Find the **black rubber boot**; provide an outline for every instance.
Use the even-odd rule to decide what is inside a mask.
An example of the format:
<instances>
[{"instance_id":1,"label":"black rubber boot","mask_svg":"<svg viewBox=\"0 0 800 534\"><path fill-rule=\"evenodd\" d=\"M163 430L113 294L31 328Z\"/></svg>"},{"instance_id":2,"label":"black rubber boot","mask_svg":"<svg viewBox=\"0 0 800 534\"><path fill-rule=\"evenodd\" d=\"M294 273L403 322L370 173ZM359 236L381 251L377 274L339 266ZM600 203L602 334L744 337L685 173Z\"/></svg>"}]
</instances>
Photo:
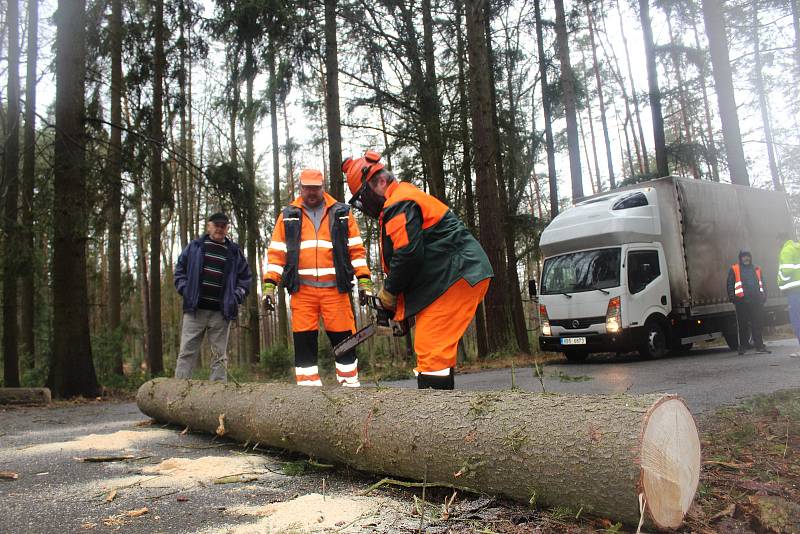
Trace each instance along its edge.
<instances>
[{"instance_id":1,"label":"black rubber boot","mask_svg":"<svg viewBox=\"0 0 800 534\"><path fill-rule=\"evenodd\" d=\"M450 368L450 372L448 376L436 376L421 374L417 375L418 389L427 389L450 390L454 390L454 368Z\"/></svg>"}]
</instances>

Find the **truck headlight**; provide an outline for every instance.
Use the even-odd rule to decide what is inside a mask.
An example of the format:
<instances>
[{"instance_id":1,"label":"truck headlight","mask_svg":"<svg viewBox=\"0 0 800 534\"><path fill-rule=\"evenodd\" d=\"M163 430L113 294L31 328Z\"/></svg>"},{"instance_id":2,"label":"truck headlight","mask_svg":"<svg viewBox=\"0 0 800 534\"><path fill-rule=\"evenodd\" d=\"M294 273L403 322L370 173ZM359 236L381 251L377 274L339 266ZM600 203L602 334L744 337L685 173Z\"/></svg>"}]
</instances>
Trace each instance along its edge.
<instances>
[{"instance_id":1,"label":"truck headlight","mask_svg":"<svg viewBox=\"0 0 800 534\"><path fill-rule=\"evenodd\" d=\"M615 297L610 299L608 304L606 318L606 333L617 333L621 331L621 306L620 297Z\"/></svg>"}]
</instances>

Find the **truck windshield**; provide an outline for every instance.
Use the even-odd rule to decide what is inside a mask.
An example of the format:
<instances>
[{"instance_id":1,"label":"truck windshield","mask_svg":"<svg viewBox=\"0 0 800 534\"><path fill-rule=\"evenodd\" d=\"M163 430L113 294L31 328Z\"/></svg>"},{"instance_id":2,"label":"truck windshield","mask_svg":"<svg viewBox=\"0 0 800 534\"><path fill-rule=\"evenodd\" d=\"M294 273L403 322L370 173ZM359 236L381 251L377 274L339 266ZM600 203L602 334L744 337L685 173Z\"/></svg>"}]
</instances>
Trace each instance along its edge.
<instances>
[{"instance_id":1,"label":"truck windshield","mask_svg":"<svg viewBox=\"0 0 800 534\"><path fill-rule=\"evenodd\" d=\"M620 248L607 248L566 254L546 259L544 264L541 288L541 294L554 294L582 292L616 287L620 285Z\"/></svg>"}]
</instances>

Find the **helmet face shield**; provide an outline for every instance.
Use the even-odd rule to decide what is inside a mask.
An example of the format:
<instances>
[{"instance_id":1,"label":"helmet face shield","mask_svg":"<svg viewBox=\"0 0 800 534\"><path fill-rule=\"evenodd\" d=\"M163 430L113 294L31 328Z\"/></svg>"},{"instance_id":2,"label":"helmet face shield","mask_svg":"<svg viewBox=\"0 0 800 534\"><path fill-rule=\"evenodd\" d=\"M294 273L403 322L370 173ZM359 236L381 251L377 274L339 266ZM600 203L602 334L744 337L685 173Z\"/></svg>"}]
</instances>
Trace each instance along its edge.
<instances>
[{"instance_id":1,"label":"helmet face shield","mask_svg":"<svg viewBox=\"0 0 800 534\"><path fill-rule=\"evenodd\" d=\"M365 180L358 192L352 196L348 203L369 217L378 219L386 201L385 197L374 192Z\"/></svg>"}]
</instances>

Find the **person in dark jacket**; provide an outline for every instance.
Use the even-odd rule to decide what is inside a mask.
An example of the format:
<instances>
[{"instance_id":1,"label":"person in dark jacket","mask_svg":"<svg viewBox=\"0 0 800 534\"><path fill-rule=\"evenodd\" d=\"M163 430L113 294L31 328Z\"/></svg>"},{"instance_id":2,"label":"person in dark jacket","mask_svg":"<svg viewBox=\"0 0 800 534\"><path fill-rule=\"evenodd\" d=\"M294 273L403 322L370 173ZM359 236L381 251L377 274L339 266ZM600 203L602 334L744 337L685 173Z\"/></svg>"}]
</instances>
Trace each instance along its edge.
<instances>
[{"instance_id":1,"label":"person in dark jacket","mask_svg":"<svg viewBox=\"0 0 800 534\"><path fill-rule=\"evenodd\" d=\"M767 298L767 294L760 267L753 265L751 253L747 251L741 251L739 255L739 261L730 267L727 280L727 292L730 301L735 305L739 336L738 353L743 355L747 349L751 348L749 341L751 333L757 353L771 353L764 344L762 336L763 322L763 305Z\"/></svg>"},{"instance_id":2,"label":"person in dark jacket","mask_svg":"<svg viewBox=\"0 0 800 534\"><path fill-rule=\"evenodd\" d=\"M353 196L350 202L366 215L379 220L381 264L386 275L383 286L377 295L385 309L393 311L396 321L414 316L416 322L414 344L417 360L415 372L419 389L453 389L457 346L488 289L493 270L483 249L465 226L445 204L407 182L399 182L384 166L378 153L368 150L362 158L344 160L342 168Z\"/></svg>"},{"instance_id":3,"label":"person in dark jacket","mask_svg":"<svg viewBox=\"0 0 800 534\"><path fill-rule=\"evenodd\" d=\"M204 335L207 335L212 354L210 366L210 380L227 381L227 348L230 322L238 316L238 307L248 295L252 276L250 268L239 246L228 238L229 218L222 213L214 213L207 221L206 234L194 240L181 252L174 272L174 283L178 292L183 298L183 319L180 348L175 373L175 378L190 378L198 359Z\"/></svg>"}]
</instances>

